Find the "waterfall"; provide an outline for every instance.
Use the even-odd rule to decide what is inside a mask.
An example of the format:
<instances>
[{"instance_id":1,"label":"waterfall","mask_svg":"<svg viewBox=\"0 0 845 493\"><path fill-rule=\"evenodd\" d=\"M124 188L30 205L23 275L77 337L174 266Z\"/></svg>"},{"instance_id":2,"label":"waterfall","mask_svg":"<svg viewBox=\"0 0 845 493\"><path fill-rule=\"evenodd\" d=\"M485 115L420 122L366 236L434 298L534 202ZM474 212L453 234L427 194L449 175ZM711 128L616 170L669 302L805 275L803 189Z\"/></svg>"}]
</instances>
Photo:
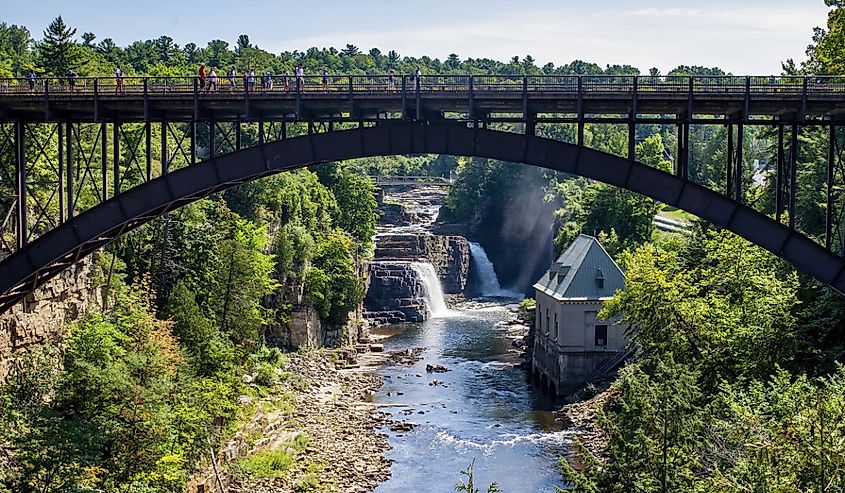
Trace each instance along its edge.
<instances>
[{"instance_id":1,"label":"waterfall","mask_svg":"<svg viewBox=\"0 0 845 493\"><path fill-rule=\"evenodd\" d=\"M502 289L500 285L492 263L489 259L483 247L479 243L470 242L471 261L479 281L479 291L481 296L490 297L506 297L510 298L517 297L516 293Z\"/></svg>"},{"instance_id":2,"label":"waterfall","mask_svg":"<svg viewBox=\"0 0 845 493\"><path fill-rule=\"evenodd\" d=\"M440 281L432 264L425 262L412 262L411 267L416 272L423 284L425 289L426 299L432 318L440 318L448 315L449 310L445 302L443 293Z\"/></svg>"}]
</instances>

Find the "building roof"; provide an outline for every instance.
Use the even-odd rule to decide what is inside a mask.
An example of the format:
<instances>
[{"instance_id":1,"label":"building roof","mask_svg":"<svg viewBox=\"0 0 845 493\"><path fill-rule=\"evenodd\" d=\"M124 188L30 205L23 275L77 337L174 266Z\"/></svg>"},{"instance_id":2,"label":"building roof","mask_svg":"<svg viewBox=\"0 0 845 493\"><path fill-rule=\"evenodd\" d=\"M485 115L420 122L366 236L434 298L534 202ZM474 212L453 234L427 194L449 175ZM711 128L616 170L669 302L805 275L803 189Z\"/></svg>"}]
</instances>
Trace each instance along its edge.
<instances>
[{"instance_id":1,"label":"building roof","mask_svg":"<svg viewBox=\"0 0 845 493\"><path fill-rule=\"evenodd\" d=\"M611 297L616 290L624 287L624 274L606 251L594 237L580 234L550 267L548 271L538 280L534 287L538 292L542 292L559 300L602 300Z\"/></svg>"}]
</instances>

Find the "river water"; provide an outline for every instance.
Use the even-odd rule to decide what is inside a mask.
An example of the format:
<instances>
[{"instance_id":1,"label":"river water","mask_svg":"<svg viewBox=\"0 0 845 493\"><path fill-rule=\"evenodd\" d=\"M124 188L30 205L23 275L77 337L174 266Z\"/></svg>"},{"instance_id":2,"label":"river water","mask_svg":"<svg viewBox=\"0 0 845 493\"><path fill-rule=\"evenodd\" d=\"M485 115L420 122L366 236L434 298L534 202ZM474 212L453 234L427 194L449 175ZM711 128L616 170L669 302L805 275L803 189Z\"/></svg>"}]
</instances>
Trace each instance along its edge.
<instances>
[{"instance_id":1,"label":"river water","mask_svg":"<svg viewBox=\"0 0 845 493\"><path fill-rule=\"evenodd\" d=\"M449 492L460 479L460 472L475 459L475 478L483 493L490 482L497 481L506 493L539 492L554 491L553 485L563 486L557 464L569 442L569 434L556 424L551 413L552 404L530 386L524 371L518 367L519 358L507 336L507 326L500 323L512 318L512 312L500 303L482 303L463 309L453 309L443 316L418 324L387 326L374 329L374 333L385 336L385 350L423 347L422 359L412 366L394 365L383 368L379 373L385 383L374 398L375 402L386 405L383 409L396 419L418 424L412 431L401 433L387 431L392 448L388 455L393 461L391 478L378 488L376 492ZM445 373L426 373L426 364L440 364L451 370ZM436 379L443 384L430 385Z\"/></svg>"}]
</instances>

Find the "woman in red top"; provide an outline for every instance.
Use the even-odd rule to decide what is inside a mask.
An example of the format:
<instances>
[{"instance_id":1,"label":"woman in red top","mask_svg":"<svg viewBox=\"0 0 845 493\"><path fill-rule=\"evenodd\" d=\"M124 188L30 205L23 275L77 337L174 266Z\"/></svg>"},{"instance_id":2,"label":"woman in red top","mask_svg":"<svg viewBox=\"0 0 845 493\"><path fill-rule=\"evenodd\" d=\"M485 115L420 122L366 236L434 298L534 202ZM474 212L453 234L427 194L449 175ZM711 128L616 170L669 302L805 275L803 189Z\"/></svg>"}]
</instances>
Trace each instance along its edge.
<instances>
[{"instance_id":1,"label":"woman in red top","mask_svg":"<svg viewBox=\"0 0 845 493\"><path fill-rule=\"evenodd\" d=\"M205 68L204 64L201 64L199 70L198 76L199 80L199 87L202 91L205 87L205 76L206 78Z\"/></svg>"}]
</instances>

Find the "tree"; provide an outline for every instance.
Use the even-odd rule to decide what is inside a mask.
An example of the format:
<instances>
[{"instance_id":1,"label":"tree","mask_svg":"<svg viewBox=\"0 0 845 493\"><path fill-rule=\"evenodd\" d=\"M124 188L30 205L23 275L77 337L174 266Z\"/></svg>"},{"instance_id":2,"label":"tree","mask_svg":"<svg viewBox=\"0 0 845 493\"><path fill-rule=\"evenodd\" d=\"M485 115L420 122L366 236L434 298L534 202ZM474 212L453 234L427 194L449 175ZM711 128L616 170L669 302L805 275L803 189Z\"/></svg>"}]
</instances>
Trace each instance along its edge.
<instances>
[{"instance_id":1,"label":"tree","mask_svg":"<svg viewBox=\"0 0 845 493\"><path fill-rule=\"evenodd\" d=\"M41 66L45 68L48 73L54 76L62 77L72 68L76 68L78 61L78 53L74 50L76 43L73 39L77 30L66 25L61 16L57 16L50 24L44 32L44 39L38 45L38 49Z\"/></svg>"},{"instance_id":2,"label":"tree","mask_svg":"<svg viewBox=\"0 0 845 493\"><path fill-rule=\"evenodd\" d=\"M341 50L341 55L347 57L353 57L361 54L360 50L356 46L351 44L347 44L344 49Z\"/></svg>"},{"instance_id":3,"label":"tree","mask_svg":"<svg viewBox=\"0 0 845 493\"><path fill-rule=\"evenodd\" d=\"M168 36L161 36L154 41L157 58L161 61L167 63L172 61L179 51L179 47L174 43L172 38Z\"/></svg>"},{"instance_id":4,"label":"tree","mask_svg":"<svg viewBox=\"0 0 845 493\"><path fill-rule=\"evenodd\" d=\"M269 319L269 315L261 303L262 299L273 291L278 285L271 276L274 270L272 256L265 253L268 241L266 227L258 226L236 218L233 236L220 244L217 256L219 262L214 268L213 278L218 281L211 287L206 304L209 312L213 313L220 331L229 336L232 342L242 350L251 350L257 340L259 330Z\"/></svg>"},{"instance_id":5,"label":"tree","mask_svg":"<svg viewBox=\"0 0 845 493\"><path fill-rule=\"evenodd\" d=\"M575 471L566 461L562 462L563 473L576 484L576 491L589 492L625 493L633 491L664 493L679 491L692 491L699 462L698 448L701 442L702 418L702 394L698 387L696 371L674 361L670 353L639 365L633 365L623 369L615 386L619 395L614 410L601 415L600 424L608 440L604 453L607 457L606 463L588 452L583 445L576 447L585 466L584 471Z\"/></svg>"},{"instance_id":6,"label":"tree","mask_svg":"<svg viewBox=\"0 0 845 493\"><path fill-rule=\"evenodd\" d=\"M96 38L95 34L91 32L86 32L82 34L83 44L84 46L88 47L93 46L93 42Z\"/></svg>"},{"instance_id":7,"label":"tree","mask_svg":"<svg viewBox=\"0 0 845 493\"><path fill-rule=\"evenodd\" d=\"M249 37L247 34L242 34L238 36L237 45L237 49L239 50L252 47Z\"/></svg>"}]
</instances>

